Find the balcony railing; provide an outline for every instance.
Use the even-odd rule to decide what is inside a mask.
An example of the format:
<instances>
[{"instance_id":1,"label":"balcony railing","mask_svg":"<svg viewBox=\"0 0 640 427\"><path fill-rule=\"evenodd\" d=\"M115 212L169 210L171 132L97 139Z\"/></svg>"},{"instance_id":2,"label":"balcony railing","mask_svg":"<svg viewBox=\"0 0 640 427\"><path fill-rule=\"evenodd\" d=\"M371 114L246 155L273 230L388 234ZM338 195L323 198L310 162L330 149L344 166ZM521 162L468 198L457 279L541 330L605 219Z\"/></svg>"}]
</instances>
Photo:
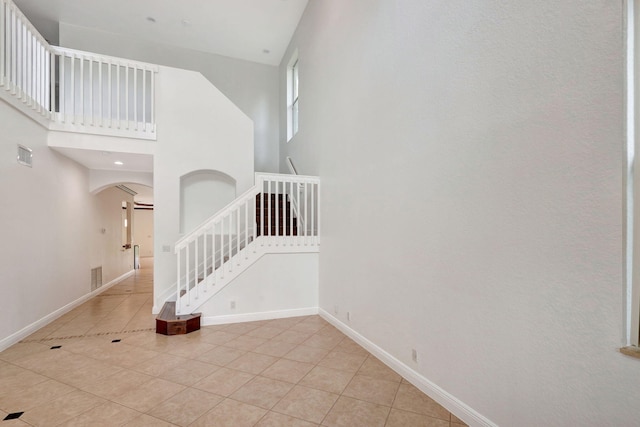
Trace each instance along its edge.
<instances>
[{"instance_id":1,"label":"balcony railing","mask_svg":"<svg viewBox=\"0 0 640 427\"><path fill-rule=\"evenodd\" d=\"M157 66L133 61L51 46L39 33L11 0L0 0L0 96L39 122L53 130L63 130L151 139L155 139L156 126L154 113L155 89L155 75L158 70Z\"/></svg>"}]
</instances>

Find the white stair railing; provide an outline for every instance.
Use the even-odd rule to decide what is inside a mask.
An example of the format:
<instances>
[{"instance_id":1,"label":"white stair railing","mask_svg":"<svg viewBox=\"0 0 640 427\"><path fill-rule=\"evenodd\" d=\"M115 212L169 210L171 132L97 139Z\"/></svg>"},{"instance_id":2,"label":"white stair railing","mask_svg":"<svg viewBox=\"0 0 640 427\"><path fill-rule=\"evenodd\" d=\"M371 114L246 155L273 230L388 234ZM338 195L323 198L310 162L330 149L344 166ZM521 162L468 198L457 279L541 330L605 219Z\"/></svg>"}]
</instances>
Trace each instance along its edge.
<instances>
[{"instance_id":1,"label":"white stair railing","mask_svg":"<svg viewBox=\"0 0 640 427\"><path fill-rule=\"evenodd\" d=\"M191 313L218 292L265 253L317 252L319 247L320 215L319 178L315 177L257 173L254 186L176 243L175 252L177 256L176 314Z\"/></svg>"},{"instance_id":2,"label":"white stair railing","mask_svg":"<svg viewBox=\"0 0 640 427\"><path fill-rule=\"evenodd\" d=\"M52 46L47 42L11 0L0 0L0 96L49 129L72 131L149 139L154 139L156 130L154 113L155 75L159 69L156 65L148 64Z\"/></svg>"}]
</instances>

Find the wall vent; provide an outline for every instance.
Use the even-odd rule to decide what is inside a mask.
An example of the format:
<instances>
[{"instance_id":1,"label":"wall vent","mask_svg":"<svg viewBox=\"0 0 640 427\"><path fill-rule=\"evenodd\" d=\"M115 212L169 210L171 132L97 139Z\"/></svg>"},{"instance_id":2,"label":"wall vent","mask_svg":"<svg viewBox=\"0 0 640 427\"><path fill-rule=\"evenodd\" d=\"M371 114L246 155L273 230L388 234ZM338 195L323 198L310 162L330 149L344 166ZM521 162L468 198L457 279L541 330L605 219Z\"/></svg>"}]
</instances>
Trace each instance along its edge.
<instances>
[{"instance_id":1,"label":"wall vent","mask_svg":"<svg viewBox=\"0 0 640 427\"><path fill-rule=\"evenodd\" d=\"M102 266L91 269L91 291L93 291L102 286Z\"/></svg>"},{"instance_id":2,"label":"wall vent","mask_svg":"<svg viewBox=\"0 0 640 427\"><path fill-rule=\"evenodd\" d=\"M21 145L18 145L18 152L17 159L18 163L27 166L32 167L32 150L28 148Z\"/></svg>"}]
</instances>

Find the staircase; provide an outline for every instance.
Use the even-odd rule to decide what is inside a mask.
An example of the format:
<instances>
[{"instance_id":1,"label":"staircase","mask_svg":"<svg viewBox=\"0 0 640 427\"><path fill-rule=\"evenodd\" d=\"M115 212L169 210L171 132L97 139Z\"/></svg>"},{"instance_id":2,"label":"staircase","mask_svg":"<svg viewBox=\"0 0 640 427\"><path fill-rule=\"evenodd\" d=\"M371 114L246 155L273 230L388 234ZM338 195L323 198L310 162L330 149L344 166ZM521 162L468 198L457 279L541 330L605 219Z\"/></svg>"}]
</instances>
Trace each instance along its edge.
<instances>
[{"instance_id":1,"label":"staircase","mask_svg":"<svg viewBox=\"0 0 640 427\"><path fill-rule=\"evenodd\" d=\"M11 0L0 0L0 99L14 107L48 130L100 135L96 141L113 145L115 141L101 137L127 138L126 144L133 144L132 139L146 140L144 146L122 148L120 140L115 144L121 152L157 155L158 146L151 150L146 142L160 140L156 132L156 92L160 86L170 94L175 92L165 87L167 82L185 80L173 79L179 71L163 67L163 78L157 81L160 66L51 46ZM318 177L257 173L253 187L181 239L175 245L177 267L175 291L158 319L158 330L165 334L184 333L199 327L199 314L191 314L266 254L319 252L320 214L320 183ZM237 109L234 105L231 124L234 137L223 143L242 153L239 141L252 148L249 137L252 133L235 114ZM204 116L212 105L190 101L192 109ZM86 150L85 140L62 147L49 143L52 147ZM246 180L251 169L239 165L235 172ZM212 124L197 114L193 120L208 129ZM90 149L100 153L110 149L96 145ZM157 168L156 174L173 179L166 168L162 174ZM199 164L184 162L195 170L202 169ZM65 133L64 141L74 140ZM177 127L187 126L180 120ZM172 117L164 111L163 118ZM203 98L198 91L196 100ZM165 133L169 126L164 122Z\"/></svg>"},{"instance_id":2,"label":"staircase","mask_svg":"<svg viewBox=\"0 0 640 427\"><path fill-rule=\"evenodd\" d=\"M297 223L298 219L292 209L291 202L287 194L277 194L273 193L269 194L264 193L256 194L256 216L257 236L297 236ZM292 213L292 215L287 216L287 213Z\"/></svg>"},{"instance_id":3,"label":"staircase","mask_svg":"<svg viewBox=\"0 0 640 427\"><path fill-rule=\"evenodd\" d=\"M255 185L246 192L176 243L175 250L177 257L177 274L175 298L177 316L191 313L220 291L265 254L274 253L319 252L320 199L319 195L320 185L319 178L306 176L256 173Z\"/></svg>"}]
</instances>

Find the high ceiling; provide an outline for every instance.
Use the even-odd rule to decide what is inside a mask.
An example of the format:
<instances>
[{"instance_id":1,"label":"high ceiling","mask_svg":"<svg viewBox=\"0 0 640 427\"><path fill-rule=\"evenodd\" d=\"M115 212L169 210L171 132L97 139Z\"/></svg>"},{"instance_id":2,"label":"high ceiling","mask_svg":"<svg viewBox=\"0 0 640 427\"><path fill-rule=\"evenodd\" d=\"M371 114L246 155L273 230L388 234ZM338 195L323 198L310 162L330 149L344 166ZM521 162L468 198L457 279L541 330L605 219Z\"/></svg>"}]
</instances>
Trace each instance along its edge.
<instances>
[{"instance_id":1,"label":"high ceiling","mask_svg":"<svg viewBox=\"0 0 640 427\"><path fill-rule=\"evenodd\" d=\"M160 43L272 65L279 65L294 31L309 0L108 0L13 0L48 40L57 41L57 23L61 22L153 41Z\"/></svg>"}]
</instances>

